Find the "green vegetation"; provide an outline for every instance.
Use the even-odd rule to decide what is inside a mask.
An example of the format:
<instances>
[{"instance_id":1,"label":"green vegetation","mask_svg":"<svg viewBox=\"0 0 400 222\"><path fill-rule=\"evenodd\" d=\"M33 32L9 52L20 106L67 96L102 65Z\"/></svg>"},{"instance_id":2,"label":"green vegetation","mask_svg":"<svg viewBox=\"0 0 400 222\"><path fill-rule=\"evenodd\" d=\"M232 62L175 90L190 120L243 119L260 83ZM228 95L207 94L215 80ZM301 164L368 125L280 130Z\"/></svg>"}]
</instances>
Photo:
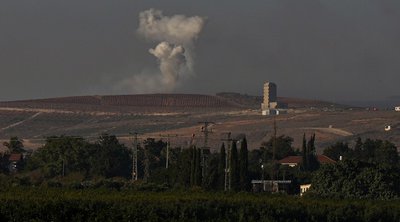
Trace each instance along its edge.
<instances>
[{"instance_id":1,"label":"green vegetation","mask_svg":"<svg viewBox=\"0 0 400 222\"><path fill-rule=\"evenodd\" d=\"M339 160L340 155L344 159L351 159L375 163L391 165L395 165L399 164L399 156L397 151L397 147L392 143L388 141L383 141L378 139L374 140L370 139L367 139L363 142L361 138L357 138L355 145L353 149L350 148L347 143L339 142L328 148L324 150L324 154L331 158L335 160Z\"/></svg>"},{"instance_id":2,"label":"green vegetation","mask_svg":"<svg viewBox=\"0 0 400 222\"><path fill-rule=\"evenodd\" d=\"M9 153L22 153L24 150L23 140L15 136L14 136L10 138L9 142L5 142L4 141L3 146L7 147Z\"/></svg>"},{"instance_id":3,"label":"green vegetation","mask_svg":"<svg viewBox=\"0 0 400 222\"><path fill-rule=\"evenodd\" d=\"M388 141L366 139L364 142L358 138L353 149L350 148L347 143L339 142L324 150L324 154L334 159L338 160L341 155L344 161L340 161L336 164L323 166L316 173L313 178L312 185L312 192L317 195L322 197L337 198L392 199L400 197L400 169L399 158L396 146Z\"/></svg>"},{"instance_id":4,"label":"green vegetation","mask_svg":"<svg viewBox=\"0 0 400 222\"><path fill-rule=\"evenodd\" d=\"M314 171L318 169L320 164L319 163L316 156L315 143L315 134L313 134L308 142L306 140L305 133L303 137L302 154L302 160L301 168L305 171Z\"/></svg>"},{"instance_id":5,"label":"green vegetation","mask_svg":"<svg viewBox=\"0 0 400 222\"><path fill-rule=\"evenodd\" d=\"M124 177L129 176L130 172L129 168L131 160L129 151L124 145L120 144L116 137L104 134L102 134L96 143L92 144L82 138L78 137L63 136L57 137L48 137L44 146L36 151L28 162L27 169L29 171L39 170L45 178L52 178L58 176L64 176L70 173L80 173L88 177L91 176L103 176L107 178L119 176Z\"/></svg>"},{"instance_id":6,"label":"green vegetation","mask_svg":"<svg viewBox=\"0 0 400 222\"><path fill-rule=\"evenodd\" d=\"M46 189L22 188L15 188L0 192L0 201L7 204L0 204L0 220L5 221L165 221L288 221L400 221L400 202L394 201L324 200L275 195L268 195L241 193L211 193L190 191L186 192L160 192L138 191L133 190L117 191L101 189L77 190L50 188Z\"/></svg>"},{"instance_id":7,"label":"green vegetation","mask_svg":"<svg viewBox=\"0 0 400 222\"><path fill-rule=\"evenodd\" d=\"M169 167L166 169L166 142L149 137L141 143L138 150L139 181L131 182L132 156L131 150L121 144L115 136L103 134L94 143L79 137L64 136L49 137L44 145L31 155L22 171L7 176L7 164L3 164L8 154L2 157L1 166L4 174L0 174L0 201L6 204L0 205L0 220L26 221L27 219L35 221L92 221L137 220L160 221L165 219L176 221L198 220L203 221L382 221L400 221L399 199L400 195L400 171L399 158L395 145L387 141L367 139L363 141L359 138L352 149L347 143L339 142L326 149L325 154L334 159L345 158L335 164L319 164L315 152L315 134L307 142L305 134L301 151L294 149L292 145L293 139L285 135L272 137L258 149L248 150L246 138L222 145L219 153L207 154L207 168L202 165L201 150L193 145L189 148L173 147L169 149ZM256 194L248 193L251 189L251 179L265 179L292 180L291 187L286 190L287 194L299 194L299 184L312 183L310 191L303 197L262 193ZM303 161L300 166L290 167L278 164L277 160L289 155L300 155ZM222 193L225 187L225 159L230 159L231 188L229 192ZM15 150L23 147L22 141L13 136L7 144ZM231 147L231 154L227 157L227 147Z\"/></svg>"},{"instance_id":8,"label":"green vegetation","mask_svg":"<svg viewBox=\"0 0 400 222\"><path fill-rule=\"evenodd\" d=\"M392 199L400 197L400 169L399 165L378 164L353 160L346 160L334 165L332 164L322 166L320 170L314 175L312 183L312 192L320 197L337 198L352 198L385 199Z\"/></svg>"}]
</instances>

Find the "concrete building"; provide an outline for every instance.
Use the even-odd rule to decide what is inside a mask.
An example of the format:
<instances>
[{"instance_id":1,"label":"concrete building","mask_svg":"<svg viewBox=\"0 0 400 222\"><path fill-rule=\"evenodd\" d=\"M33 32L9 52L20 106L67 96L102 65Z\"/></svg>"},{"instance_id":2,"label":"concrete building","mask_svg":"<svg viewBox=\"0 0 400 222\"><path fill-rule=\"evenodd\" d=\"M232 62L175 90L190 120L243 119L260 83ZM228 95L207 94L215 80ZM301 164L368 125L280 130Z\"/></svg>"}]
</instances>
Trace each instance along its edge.
<instances>
[{"instance_id":1,"label":"concrete building","mask_svg":"<svg viewBox=\"0 0 400 222\"><path fill-rule=\"evenodd\" d=\"M277 108L277 85L274 83L270 82L266 82L264 85L264 92L263 103L261 104L261 108L264 112L264 110L273 109Z\"/></svg>"},{"instance_id":2,"label":"concrete building","mask_svg":"<svg viewBox=\"0 0 400 222\"><path fill-rule=\"evenodd\" d=\"M283 104L278 102L277 97L277 86L275 83L269 82L265 82L264 87L263 103L261 105L262 115L277 115L281 114L286 113L287 104Z\"/></svg>"}]
</instances>

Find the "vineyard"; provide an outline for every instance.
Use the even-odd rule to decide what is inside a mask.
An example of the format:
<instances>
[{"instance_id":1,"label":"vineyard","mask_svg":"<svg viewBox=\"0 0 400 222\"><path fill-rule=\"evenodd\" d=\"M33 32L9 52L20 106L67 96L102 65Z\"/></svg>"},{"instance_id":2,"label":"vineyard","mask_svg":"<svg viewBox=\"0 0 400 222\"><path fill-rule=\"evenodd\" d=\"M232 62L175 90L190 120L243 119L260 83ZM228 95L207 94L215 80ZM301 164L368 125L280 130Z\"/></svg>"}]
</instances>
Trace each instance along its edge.
<instances>
[{"instance_id":1,"label":"vineyard","mask_svg":"<svg viewBox=\"0 0 400 222\"><path fill-rule=\"evenodd\" d=\"M89 111L93 110L107 112L128 112L132 111L147 112L166 112L205 109L232 109L243 108L242 106L236 103L220 97L208 95L180 94L139 94L137 95L126 95L104 96L82 96L44 99L4 102L0 102L0 107L26 108L35 109L56 109L74 111Z\"/></svg>"},{"instance_id":2,"label":"vineyard","mask_svg":"<svg viewBox=\"0 0 400 222\"><path fill-rule=\"evenodd\" d=\"M76 112L100 112L123 113L152 113L157 112L161 113L172 112L188 112L218 111L222 111L246 109L259 109L262 101L262 96L254 96L236 93L217 93L215 96L211 95L185 94L148 94L126 95L92 96L81 96L43 99L0 102L0 108L4 109L11 108L51 110L58 110ZM345 108L345 106L322 101L281 97L277 98L281 104L287 104L289 108L308 108L312 107L319 108Z\"/></svg>"},{"instance_id":3,"label":"vineyard","mask_svg":"<svg viewBox=\"0 0 400 222\"><path fill-rule=\"evenodd\" d=\"M101 189L87 190L71 190L56 188L14 188L0 193L0 217L0 221L194 221L323 221L400 221L400 201L335 200L304 198L274 195L268 195L244 193L232 194L182 191L178 192L154 192L129 190L121 191Z\"/></svg>"}]
</instances>

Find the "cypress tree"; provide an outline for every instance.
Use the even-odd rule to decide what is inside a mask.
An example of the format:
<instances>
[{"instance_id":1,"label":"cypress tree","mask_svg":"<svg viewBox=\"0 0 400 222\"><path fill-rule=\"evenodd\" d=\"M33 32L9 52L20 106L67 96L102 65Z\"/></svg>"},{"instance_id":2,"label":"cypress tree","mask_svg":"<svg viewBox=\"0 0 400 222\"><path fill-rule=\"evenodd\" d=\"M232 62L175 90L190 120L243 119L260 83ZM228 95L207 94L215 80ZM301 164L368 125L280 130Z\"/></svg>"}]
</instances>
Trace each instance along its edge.
<instances>
[{"instance_id":1,"label":"cypress tree","mask_svg":"<svg viewBox=\"0 0 400 222\"><path fill-rule=\"evenodd\" d=\"M239 161L239 171L240 177L239 175L240 189L243 191L247 190L249 188L248 183L248 155L247 142L246 137L244 137L241 143L241 146L239 156L240 156Z\"/></svg>"},{"instance_id":2,"label":"cypress tree","mask_svg":"<svg viewBox=\"0 0 400 222\"><path fill-rule=\"evenodd\" d=\"M318 160L316 156L315 145L315 134L313 134L307 144L307 170L312 171L316 170L319 168L319 164Z\"/></svg>"},{"instance_id":3,"label":"cypress tree","mask_svg":"<svg viewBox=\"0 0 400 222\"><path fill-rule=\"evenodd\" d=\"M224 190L225 182L225 175L226 157L226 152L224 143L222 143L219 156L219 166L218 171L219 178L218 189L223 190Z\"/></svg>"},{"instance_id":4,"label":"cypress tree","mask_svg":"<svg viewBox=\"0 0 400 222\"><path fill-rule=\"evenodd\" d=\"M232 190L237 191L239 188L239 173L238 158L238 154L236 142L234 142L232 143L231 154L231 160L230 158L231 165L230 172L231 186Z\"/></svg>"},{"instance_id":5,"label":"cypress tree","mask_svg":"<svg viewBox=\"0 0 400 222\"><path fill-rule=\"evenodd\" d=\"M308 164L307 155L307 148L306 143L307 145L306 136L304 132L303 136L302 151L302 166L303 170L307 171L308 169L308 167L307 162Z\"/></svg>"},{"instance_id":6,"label":"cypress tree","mask_svg":"<svg viewBox=\"0 0 400 222\"><path fill-rule=\"evenodd\" d=\"M363 143L361 138L359 136L356 141L356 143L354 149L354 157L355 159L359 159L359 160L363 158Z\"/></svg>"}]
</instances>

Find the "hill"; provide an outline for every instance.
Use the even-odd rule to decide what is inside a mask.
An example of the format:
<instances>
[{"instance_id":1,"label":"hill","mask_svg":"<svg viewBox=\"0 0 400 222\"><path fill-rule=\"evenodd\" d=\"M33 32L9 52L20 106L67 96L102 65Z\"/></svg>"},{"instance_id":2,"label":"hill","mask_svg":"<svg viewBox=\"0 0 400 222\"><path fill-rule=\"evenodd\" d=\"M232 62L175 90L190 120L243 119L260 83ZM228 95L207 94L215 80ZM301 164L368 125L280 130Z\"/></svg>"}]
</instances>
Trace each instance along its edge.
<instances>
[{"instance_id":1,"label":"hill","mask_svg":"<svg viewBox=\"0 0 400 222\"><path fill-rule=\"evenodd\" d=\"M278 97L277 99L279 103L287 104L288 108L318 108L316 109L331 108L342 109L349 108L349 106L325 101L317 100L313 100L300 98L286 97ZM223 98L231 102L242 105L241 106L255 109L259 109L261 104L263 101L263 96L255 96L244 94L229 92L222 92L215 95L219 97Z\"/></svg>"},{"instance_id":2,"label":"hill","mask_svg":"<svg viewBox=\"0 0 400 222\"><path fill-rule=\"evenodd\" d=\"M241 108L241 106L232 101L227 100L221 97L208 95L184 94L140 94L136 95L121 95L99 96L85 96L67 97L43 99L31 100L12 101L0 102L0 107L7 107L31 109L49 109L71 111L89 111L112 112L162 112L185 111L192 111L202 109L230 109Z\"/></svg>"},{"instance_id":3,"label":"hill","mask_svg":"<svg viewBox=\"0 0 400 222\"><path fill-rule=\"evenodd\" d=\"M128 95L116 96L89 96L54 98L34 100L0 102L0 140L5 140L13 136L18 136L24 139L27 147L37 147L44 143L44 137L56 135L68 135L81 136L91 139L96 139L100 133L116 134L126 144L130 145L129 133L134 131L142 133L142 138L153 137L159 138L161 134L179 134L179 138L174 139L173 144L185 147L192 135L196 133L195 144L201 145L203 141L200 122L207 121L214 122L213 131L209 139L209 144L218 148L224 133L230 132L234 135L246 134L250 147L257 147L271 136L273 119L277 120L278 134L284 134L294 138L294 147L300 147L304 132L309 136L315 132L317 136L317 145L321 148L339 140L352 141L357 136L373 138L389 139L400 146L400 116L398 112L348 109L344 106L327 102L303 99L286 98L280 97L279 101L288 103L290 109L288 114L275 117L260 115L260 96L252 96L233 93L220 93L216 95L170 94ZM392 125L392 131L388 132L383 131L386 125Z\"/></svg>"}]
</instances>

